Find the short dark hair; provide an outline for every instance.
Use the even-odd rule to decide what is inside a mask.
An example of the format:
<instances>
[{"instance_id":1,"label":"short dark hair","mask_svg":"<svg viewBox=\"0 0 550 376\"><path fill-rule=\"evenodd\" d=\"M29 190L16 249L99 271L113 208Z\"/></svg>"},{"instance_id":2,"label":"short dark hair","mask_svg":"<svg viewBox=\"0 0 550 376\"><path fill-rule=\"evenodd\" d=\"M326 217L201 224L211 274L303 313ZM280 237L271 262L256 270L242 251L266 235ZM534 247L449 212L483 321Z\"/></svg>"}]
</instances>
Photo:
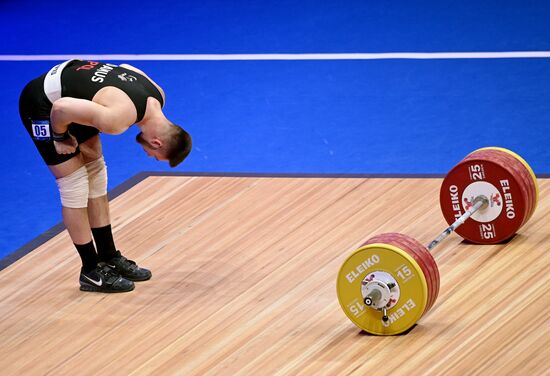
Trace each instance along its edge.
<instances>
[{"instance_id":1,"label":"short dark hair","mask_svg":"<svg viewBox=\"0 0 550 376\"><path fill-rule=\"evenodd\" d=\"M175 167L181 163L189 154L192 148L192 139L189 133L179 126L172 123L171 124L173 127L173 131L170 136L167 147L167 153L166 155L169 160L170 167Z\"/></svg>"}]
</instances>

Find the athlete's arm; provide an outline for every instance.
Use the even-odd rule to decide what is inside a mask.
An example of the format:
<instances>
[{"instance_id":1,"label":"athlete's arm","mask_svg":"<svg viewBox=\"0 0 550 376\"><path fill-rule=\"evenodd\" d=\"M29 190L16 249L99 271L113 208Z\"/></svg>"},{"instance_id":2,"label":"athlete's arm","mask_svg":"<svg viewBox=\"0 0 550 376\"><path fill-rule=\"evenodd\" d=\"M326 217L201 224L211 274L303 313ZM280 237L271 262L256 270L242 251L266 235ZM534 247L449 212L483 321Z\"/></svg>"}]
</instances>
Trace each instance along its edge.
<instances>
[{"instance_id":1,"label":"athlete's arm","mask_svg":"<svg viewBox=\"0 0 550 376\"><path fill-rule=\"evenodd\" d=\"M128 120L128 115L114 108L107 107L103 105L87 100L68 97L63 97L54 102L51 110L50 117L51 124L54 132L60 134L65 133L71 123L75 123L95 127L103 133L112 134L119 134L123 132L132 124L132 120Z\"/></svg>"}]
</instances>

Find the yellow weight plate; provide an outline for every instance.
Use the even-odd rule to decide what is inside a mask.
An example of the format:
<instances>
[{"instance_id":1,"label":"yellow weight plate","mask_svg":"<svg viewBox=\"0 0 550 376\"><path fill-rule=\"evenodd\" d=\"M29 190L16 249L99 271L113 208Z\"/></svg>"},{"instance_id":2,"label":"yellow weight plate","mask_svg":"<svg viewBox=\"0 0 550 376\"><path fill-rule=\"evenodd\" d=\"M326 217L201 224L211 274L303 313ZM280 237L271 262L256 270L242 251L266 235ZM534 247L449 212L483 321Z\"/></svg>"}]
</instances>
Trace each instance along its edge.
<instances>
[{"instance_id":1,"label":"yellow weight plate","mask_svg":"<svg viewBox=\"0 0 550 376\"><path fill-rule=\"evenodd\" d=\"M404 332L412 327L422 316L426 308L428 293L426 278L417 262L405 251L392 245L380 243L375 243L363 246L351 254L341 266L337 279L337 294L341 307L348 318L357 326L368 333L379 335L394 335ZM388 321L384 323L382 311L371 308L365 305L362 293L362 285L376 272L384 272L390 274L397 282L399 290L399 298L387 311Z\"/></svg>"}]
</instances>

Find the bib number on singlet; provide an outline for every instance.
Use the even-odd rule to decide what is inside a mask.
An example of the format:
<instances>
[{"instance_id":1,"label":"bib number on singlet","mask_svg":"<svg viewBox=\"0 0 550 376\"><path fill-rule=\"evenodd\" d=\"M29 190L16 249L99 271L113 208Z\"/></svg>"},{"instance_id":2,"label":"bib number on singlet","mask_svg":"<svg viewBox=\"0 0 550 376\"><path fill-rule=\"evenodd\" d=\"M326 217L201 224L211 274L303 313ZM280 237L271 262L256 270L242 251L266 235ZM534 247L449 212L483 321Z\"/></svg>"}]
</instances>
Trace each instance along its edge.
<instances>
[{"instance_id":1,"label":"bib number on singlet","mask_svg":"<svg viewBox=\"0 0 550 376\"><path fill-rule=\"evenodd\" d=\"M50 124L49 120L32 120L32 126L33 138L36 140L40 141L49 140L51 139L50 132Z\"/></svg>"}]
</instances>

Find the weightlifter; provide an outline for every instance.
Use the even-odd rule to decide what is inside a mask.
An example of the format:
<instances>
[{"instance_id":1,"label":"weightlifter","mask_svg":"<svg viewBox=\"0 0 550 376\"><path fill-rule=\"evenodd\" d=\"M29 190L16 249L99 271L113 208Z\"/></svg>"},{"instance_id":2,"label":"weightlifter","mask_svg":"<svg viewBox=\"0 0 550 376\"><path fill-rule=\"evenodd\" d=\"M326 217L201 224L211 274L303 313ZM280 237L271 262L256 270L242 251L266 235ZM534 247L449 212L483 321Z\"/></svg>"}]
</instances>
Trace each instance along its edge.
<instances>
[{"instance_id":1,"label":"weightlifter","mask_svg":"<svg viewBox=\"0 0 550 376\"><path fill-rule=\"evenodd\" d=\"M127 64L116 65L100 62L69 60L52 68L46 73L28 83L21 93L19 105L21 120L47 166L55 178L59 189L64 223L82 261L80 276L80 290L85 291L110 292L126 292L134 289L134 281L143 281L151 278L151 272L123 256L116 248L112 234L107 193L107 174L99 133L121 134L134 124L141 129L136 139L146 153L157 160L168 161L171 167L175 167L185 159L190 152L192 144L190 135L180 127L170 122L163 113L165 98L163 90L143 72Z\"/></svg>"}]
</instances>

